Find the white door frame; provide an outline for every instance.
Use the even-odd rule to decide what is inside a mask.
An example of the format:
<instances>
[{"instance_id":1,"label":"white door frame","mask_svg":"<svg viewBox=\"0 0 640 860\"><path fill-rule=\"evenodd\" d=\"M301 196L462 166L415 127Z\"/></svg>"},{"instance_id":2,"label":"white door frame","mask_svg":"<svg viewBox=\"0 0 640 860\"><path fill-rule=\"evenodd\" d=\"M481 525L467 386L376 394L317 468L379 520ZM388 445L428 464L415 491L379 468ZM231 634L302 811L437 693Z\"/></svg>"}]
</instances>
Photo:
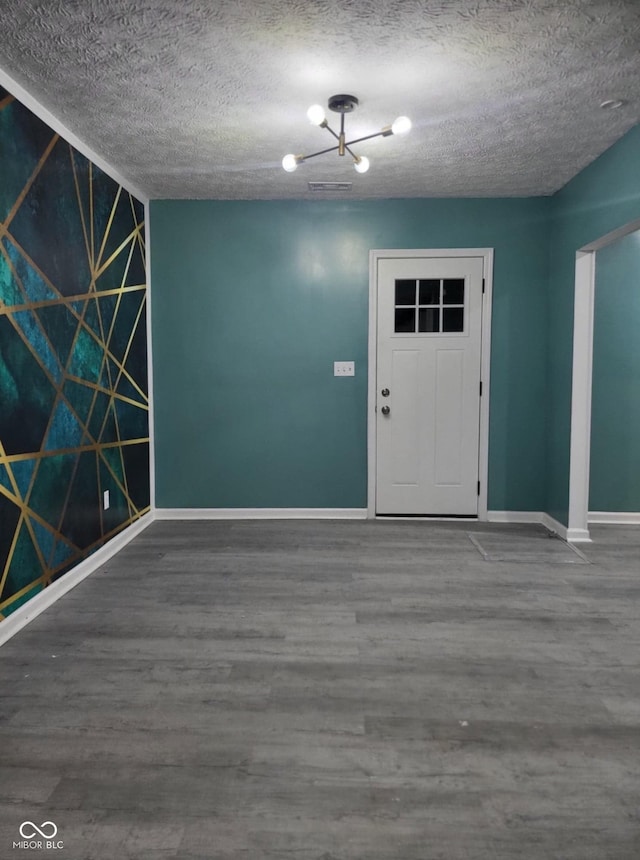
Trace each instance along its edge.
<instances>
[{"instance_id":1,"label":"white door frame","mask_svg":"<svg viewBox=\"0 0 640 860\"><path fill-rule=\"evenodd\" d=\"M368 482L367 518L376 518L376 490L377 468L376 460L377 428L375 408L377 395L377 280L378 260L383 258L458 257L483 257L484 288L482 310L481 349L481 366L482 396L480 401L479 462L480 493L478 499L478 520L487 520L487 512L490 378L492 288L493 276L493 248L450 248L446 249L395 249L370 251L369 282L368 392L367 427Z\"/></svg>"},{"instance_id":2,"label":"white door frame","mask_svg":"<svg viewBox=\"0 0 640 860\"><path fill-rule=\"evenodd\" d=\"M571 408L569 495L567 540L573 542L590 542L588 522L591 429L593 334L595 295L596 252L629 234L640 229L640 218L619 228L584 246L576 252L574 298L573 359Z\"/></svg>"}]
</instances>

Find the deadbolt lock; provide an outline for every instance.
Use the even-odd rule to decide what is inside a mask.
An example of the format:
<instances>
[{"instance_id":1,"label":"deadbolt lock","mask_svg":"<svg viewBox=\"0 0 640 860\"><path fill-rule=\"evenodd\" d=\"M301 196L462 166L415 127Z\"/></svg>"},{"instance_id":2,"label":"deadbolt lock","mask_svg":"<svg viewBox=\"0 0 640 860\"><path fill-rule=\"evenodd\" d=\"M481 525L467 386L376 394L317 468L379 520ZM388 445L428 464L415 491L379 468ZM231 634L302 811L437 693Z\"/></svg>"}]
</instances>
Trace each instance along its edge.
<instances>
[{"instance_id":1,"label":"deadbolt lock","mask_svg":"<svg viewBox=\"0 0 640 860\"><path fill-rule=\"evenodd\" d=\"M391 410L389 406L386 405L382 407L381 411L384 416L389 415Z\"/></svg>"},{"instance_id":2,"label":"deadbolt lock","mask_svg":"<svg viewBox=\"0 0 640 860\"><path fill-rule=\"evenodd\" d=\"M388 397L390 393L389 389L387 388L383 388L381 392L382 396L384 397Z\"/></svg>"}]
</instances>

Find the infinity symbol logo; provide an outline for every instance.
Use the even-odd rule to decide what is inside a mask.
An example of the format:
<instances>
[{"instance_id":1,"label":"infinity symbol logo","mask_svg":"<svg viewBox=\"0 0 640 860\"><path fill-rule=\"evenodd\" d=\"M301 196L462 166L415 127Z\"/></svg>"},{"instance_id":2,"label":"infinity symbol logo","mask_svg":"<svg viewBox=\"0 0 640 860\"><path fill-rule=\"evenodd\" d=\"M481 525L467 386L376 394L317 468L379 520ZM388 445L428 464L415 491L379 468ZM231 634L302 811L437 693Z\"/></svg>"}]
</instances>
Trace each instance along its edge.
<instances>
[{"instance_id":1,"label":"infinity symbol logo","mask_svg":"<svg viewBox=\"0 0 640 860\"><path fill-rule=\"evenodd\" d=\"M34 836L39 835L43 838L48 839L54 838L58 832L57 827L53 821L45 821L39 828L34 822L26 821L21 824L19 831L21 835L24 839L32 839Z\"/></svg>"}]
</instances>

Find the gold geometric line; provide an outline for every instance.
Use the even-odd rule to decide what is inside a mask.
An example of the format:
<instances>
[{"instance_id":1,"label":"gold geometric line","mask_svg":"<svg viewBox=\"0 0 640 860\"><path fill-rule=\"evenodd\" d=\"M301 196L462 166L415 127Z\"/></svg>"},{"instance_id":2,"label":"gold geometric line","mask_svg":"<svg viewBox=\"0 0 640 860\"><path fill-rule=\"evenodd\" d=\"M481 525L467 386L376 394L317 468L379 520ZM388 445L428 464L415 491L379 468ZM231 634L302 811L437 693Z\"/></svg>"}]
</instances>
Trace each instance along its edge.
<instances>
[{"instance_id":1,"label":"gold geometric line","mask_svg":"<svg viewBox=\"0 0 640 860\"><path fill-rule=\"evenodd\" d=\"M135 248L135 243L133 240L129 249L127 260L123 272L120 285L120 289L124 290L126 282L131 265ZM145 276L146 278L146 271Z\"/></svg>"},{"instance_id":2,"label":"gold geometric line","mask_svg":"<svg viewBox=\"0 0 640 860\"><path fill-rule=\"evenodd\" d=\"M87 300L97 295L99 297L146 290L147 284L138 285L115 288L108 290L95 291L80 294L76 294L58 299L45 299L18 305L0 305L0 315L17 312L24 310L36 310L45 307L63 305L71 305L79 301ZM69 311L77 316L77 313L70 306Z\"/></svg>"},{"instance_id":3,"label":"gold geometric line","mask_svg":"<svg viewBox=\"0 0 640 860\"><path fill-rule=\"evenodd\" d=\"M149 397L149 393L144 391L137 382L126 369L123 362L120 361L106 345L111 342L117 319L124 289L119 292L117 300L108 334L105 340L105 345L98 379L103 375L106 359L110 359L144 400L148 401ZM131 261L133 245L125 268L123 279L126 279L126 275ZM105 414L105 420L98 435L100 436L103 432L107 417ZM111 368L107 362L107 371L111 382ZM141 303L142 305L146 297L144 294ZM112 384L111 392L116 387ZM135 333L135 325L131 332Z\"/></svg>"},{"instance_id":4,"label":"gold geometric line","mask_svg":"<svg viewBox=\"0 0 640 860\"><path fill-rule=\"evenodd\" d=\"M70 363L73 359L79 335L86 313L88 305L88 300L84 305L82 312L79 316L79 323L76 328L66 362L63 368L63 380L67 373ZM42 439L40 450L43 450L49 433L53 425L53 421L58 407L58 403L62 394L62 387L65 381L61 381L60 388L56 390L56 394ZM71 479L68 486L63 508L59 522L57 531L61 531L61 525L64 518L70 497L71 487L75 478L80 457L77 457L72 473ZM39 458L35 465L30 484L29 491L26 498L29 499L37 478L41 460Z\"/></svg>"},{"instance_id":5,"label":"gold geometric line","mask_svg":"<svg viewBox=\"0 0 640 860\"><path fill-rule=\"evenodd\" d=\"M39 368L46 378L51 388L55 391L56 395L43 441L53 421L53 414L60 400L64 402L86 434L93 438L77 411L64 392L66 377L63 368L59 385L38 353L36 348L28 338L11 314L8 318L11 325L36 362ZM36 316L37 324L51 348L51 353L58 364L62 369L62 364L56 354L52 344Z\"/></svg>"},{"instance_id":6,"label":"gold geometric line","mask_svg":"<svg viewBox=\"0 0 640 860\"><path fill-rule=\"evenodd\" d=\"M10 500L20 511L26 518L27 515L44 527L52 531L55 531L53 526L18 496L13 495L5 486L0 485L0 494ZM74 547L76 545L69 544ZM59 534L55 532L57 536Z\"/></svg>"},{"instance_id":7,"label":"gold geometric line","mask_svg":"<svg viewBox=\"0 0 640 860\"><path fill-rule=\"evenodd\" d=\"M140 228L135 228L105 262L104 261L96 272L96 278L100 277L111 265L128 244L135 245L135 240Z\"/></svg>"},{"instance_id":8,"label":"gold geometric line","mask_svg":"<svg viewBox=\"0 0 640 860\"><path fill-rule=\"evenodd\" d=\"M143 298L139 308L133 325L131 330L131 334L122 359L122 368L119 373L115 383L112 387L114 392L120 382L122 375L122 370L124 369L139 323L143 310L146 305L146 297ZM111 402L114 403L114 398L112 394L111 398ZM114 413L117 417L117 412L114 408Z\"/></svg>"},{"instance_id":9,"label":"gold geometric line","mask_svg":"<svg viewBox=\"0 0 640 860\"><path fill-rule=\"evenodd\" d=\"M109 414L109 410L112 403L111 395L113 387L106 393L109 400L101 424L96 435L98 439L101 439L104 433ZM105 346L102 355L98 377L98 380L102 378L106 366L108 375L110 380L110 369L108 360L110 353ZM109 344L113 333L121 300L121 295L118 295L107 337L105 340Z\"/></svg>"},{"instance_id":10,"label":"gold geometric line","mask_svg":"<svg viewBox=\"0 0 640 860\"><path fill-rule=\"evenodd\" d=\"M145 411L149 411L149 405L145 403L142 403L131 398L105 388L96 383L94 383L76 376L70 374L66 376L67 381L72 381L83 386L104 394L108 396L112 394L115 399L120 400L129 404L137 407Z\"/></svg>"},{"instance_id":11,"label":"gold geometric line","mask_svg":"<svg viewBox=\"0 0 640 860\"><path fill-rule=\"evenodd\" d=\"M28 531L32 539L33 545L43 570L46 570L48 565L43 556L33 528L31 517L25 515L29 510L25 500L22 497L10 463L5 461L6 470L15 493L15 496L9 493L6 488L0 485L0 491L3 495L11 500L20 510L25 519ZM47 522L34 513L33 519L37 519L41 524L49 526ZM6 451L0 442L0 455L6 456ZM9 562L12 560L13 550L8 557ZM0 594L3 588L0 585ZM16 533L20 530L17 526Z\"/></svg>"},{"instance_id":12,"label":"gold geometric line","mask_svg":"<svg viewBox=\"0 0 640 860\"><path fill-rule=\"evenodd\" d=\"M6 96L0 100L0 110L5 108L6 107L14 101L15 101L15 97L10 94L6 94L8 95Z\"/></svg>"},{"instance_id":13,"label":"gold geometric line","mask_svg":"<svg viewBox=\"0 0 640 860\"><path fill-rule=\"evenodd\" d=\"M54 413L60 401L65 404L76 420L85 434L94 439L89 430L88 424L83 421L75 407L64 392L64 386L67 378L61 363L48 336L41 325L40 320L36 317L38 327L51 347L51 352L58 364L62 368L61 379L59 385L38 354L35 347L27 337L11 314L8 318L10 323L46 378L51 388L55 391L56 395L43 440L43 442L53 422ZM25 497L29 497L31 486Z\"/></svg>"},{"instance_id":14,"label":"gold geometric line","mask_svg":"<svg viewBox=\"0 0 640 860\"><path fill-rule=\"evenodd\" d=\"M127 479L127 473L124 467L124 460L122 454L122 446L120 446L120 454L123 465L123 474L125 485L125 497L126 497L130 512L133 505L131 498L129 494ZM119 441L120 439L120 431L118 414L112 401L113 409L113 413L116 430L116 435Z\"/></svg>"},{"instance_id":15,"label":"gold geometric line","mask_svg":"<svg viewBox=\"0 0 640 860\"><path fill-rule=\"evenodd\" d=\"M104 506L102 492L102 487L100 477L100 456L97 454L95 459L96 465L96 476L98 492L98 508L99 512L100 534L103 540L104 538Z\"/></svg>"},{"instance_id":16,"label":"gold geometric line","mask_svg":"<svg viewBox=\"0 0 640 860\"><path fill-rule=\"evenodd\" d=\"M75 417L83 433L93 441L98 456L104 460L105 464L115 483L128 495L128 491L125 491L117 475L112 468L110 463L103 458L99 449L100 444L94 438L89 429L89 423L82 420L73 405L64 393L63 389L65 382L64 376L60 386L59 395L59 399L66 404L70 411ZM27 509L27 501L30 497L34 483L33 479L30 483L24 500L21 498L18 486L10 466L10 461L6 460L6 453L0 445L0 452L3 456L2 458L6 464L9 477L16 494L15 503L20 503L19 508L23 506ZM47 567L47 563L42 554L29 518L26 522L28 530L31 536L40 562L44 569ZM22 332L18 330L19 334L38 362L42 370L48 378L50 383L54 389L57 387L54 380L50 375L46 367L40 365L39 358L31 349L31 343L25 340ZM35 457L32 452L21 459L42 459L42 457ZM132 405L140 406L134 401ZM13 318L11 322L15 325ZM70 491L71 483L68 489Z\"/></svg>"},{"instance_id":17,"label":"gold geometric line","mask_svg":"<svg viewBox=\"0 0 640 860\"><path fill-rule=\"evenodd\" d=\"M36 579L4 601L0 605L0 610L6 609L10 605L23 596L29 591L38 585L44 585L47 574L44 574L37 579Z\"/></svg>"},{"instance_id":18,"label":"gold geometric line","mask_svg":"<svg viewBox=\"0 0 640 860\"><path fill-rule=\"evenodd\" d=\"M0 604L0 611L5 609L34 587L41 584L45 588L50 582L52 577L67 565L75 563L87 556L96 548L101 546L121 531L128 527L143 516L150 511L150 505L141 510L139 515L119 524L102 537L83 549L78 548L76 554L62 562L54 569L48 568L47 572L40 577L25 586ZM74 547L61 534L57 541L62 541L68 545Z\"/></svg>"},{"instance_id":19,"label":"gold geometric line","mask_svg":"<svg viewBox=\"0 0 640 860\"><path fill-rule=\"evenodd\" d=\"M150 505L148 505L136 516L129 519L117 525L103 536L96 540L81 551L83 557L91 553L94 549L99 547L109 540L119 532L131 525L137 520L150 511ZM53 571L52 576L62 567L68 563L68 559L60 565Z\"/></svg>"},{"instance_id":20,"label":"gold geometric line","mask_svg":"<svg viewBox=\"0 0 640 860\"><path fill-rule=\"evenodd\" d=\"M59 290L54 285L41 269L35 263L28 254L17 241L13 235L5 228L4 224L0 222L0 237L6 237L22 257L52 291L58 295L62 300L64 298Z\"/></svg>"},{"instance_id":21,"label":"gold geometric line","mask_svg":"<svg viewBox=\"0 0 640 860\"><path fill-rule=\"evenodd\" d=\"M101 364L99 376L103 373L105 359L110 358L120 371L144 400L148 402L149 396L129 373L119 359L107 348L106 344L86 322L85 318L87 304L81 316L74 308L68 306L68 310L78 323L66 365L62 365L56 353L55 348L45 331L38 317L36 316L37 325L41 330L51 347L52 354L62 370L63 380L60 387L60 394L66 378L77 378L68 373L68 365L74 351L80 331L85 331L96 343L99 347L103 358ZM0 315L8 316L13 326L18 332L44 372L48 373L35 350L23 335L20 329L12 318L13 314L22 312L13 308L3 314L0 309ZM114 326L122 292L115 290L110 293L118 296L109 337L110 337ZM20 288L24 293L24 288L16 273L13 274ZM19 307L30 311L33 306L21 305ZM96 295L87 294L85 301L87 302ZM101 325L101 330L104 337L104 331ZM107 366L110 378L110 368ZM144 304L144 297L141 304Z\"/></svg>"},{"instance_id":22,"label":"gold geometric line","mask_svg":"<svg viewBox=\"0 0 640 860\"><path fill-rule=\"evenodd\" d=\"M0 495L2 495L8 499L18 507L22 510L26 510L27 507L26 504L21 497L18 490L14 495L5 485L0 484Z\"/></svg>"},{"instance_id":23,"label":"gold geometric line","mask_svg":"<svg viewBox=\"0 0 640 860\"><path fill-rule=\"evenodd\" d=\"M135 337L142 313L146 306L146 296L143 296L141 303L132 326L130 336L123 354L122 361L117 363L121 369L115 383L112 387L112 391L114 392L118 385L123 372L126 373L125 367L132 344Z\"/></svg>"},{"instance_id":24,"label":"gold geometric line","mask_svg":"<svg viewBox=\"0 0 640 860\"><path fill-rule=\"evenodd\" d=\"M94 211L93 179L93 163L89 160L89 190L90 212L90 231L91 241L90 245L91 249L90 253L91 261L91 266L90 271L95 272L95 244Z\"/></svg>"},{"instance_id":25,"label":"gold geometric line","mask_svg":"<svg viewBox=\"0 0 640 860\"><path fill-rule=\"evenodd\" d=\"M46 571L48 566L37 540L31 519L27 516L25 519L27 529L31 537L33 546L35 550L42 569L44 574Z\"/></svg>"},{"instance_id":26,"label":"gold geometric line","mask_svg":"<svg viewBox=\"0 0 640 860\"><path fill-rule=\"evenodd\" d=\"M21 503L23 502L21 495L19 486L16 480L10 463L3 458L6 457L6 451L0 440L0 464L5 465L9 478L15 494L15 498ZM0 485L0 490L3 490L2 485Z\"/></svg>"},{"instance_id":27,"label":"gold geometric line","mask_svg":"<svg viewBox=\"0 0 640 860\"><path fill-rule=\"evenodd\" d=\"M105 230L100 249L96 261L96 269L100 266L100 262L102 257L111 228L115 214L122 190L122 186L118 186L118 188Z\"/></svg>"},{"instance_id":28,"label":"gold geometric line","mask_svg":"<svg viewBox=\"0 0 640 860\"><path fill-rule=\"evenodd\" d=\"M64 496L64 500L60 510L60 514L55 529L57 533L62 533L62 526L67 513L72 490L78 470L82 452L78 450L73 452L76 454L66 492ZM36 465L36 469L40 466L40 461Z\"/></svg>"},{"instance_id":29,"label":"gold geometric line","mask_svg":"<svg viewBox=\"0 0 640 860\"><path fill-rule=\"evenodd\" d=\"M58 134L54 133L53 137L48 145L22 190L16 199L3 225L6 230L15 216L25 198L39 174L60 137Z\"/></svg>"},{"instance_id":30,"label":"gold geometric line","mask_svg":"<svg viewBox=\"0 0 640 860\"><path fill-rule=\"evenodd\" d=\"M99 346L103 356L103 360L101 363L98 379L102 375L106 360L109 359L115 364L120 373L125 376L135 390L140 394L142 398L148 401L149 397L148 392L144 392L140 386L125 368L123 363L119 360L107 346L107 344L110 340L117 316L121 294L118 294L118 299L114 313L112 323L108 337L103 340L96 333L85 321L84 316L80 321L83 328L87 333ZM111 380L111 368L107 362L107 370L110 382ZM145 298L143 297L141 304L144 304ZM104 330L102 329L102 333L104 338ZM113 391L113 384L112 387L109 391Z\"/></svg>"},{"instance_id":31,"label":"gold geometric line","mask_svg":"<svg viewBox=\"0 0 640 860\"><path fill-rule=\"evenodd\" d=\"M13 314L36 309L47 306L57 306L63 304L79 324L76 330L65 367L58 357L54 346L48 337L38 317L35 317L38 325L52 349L52 353L62 370L63 378L68 376L67 369L76 345L80 330L84 330L97 344L103 354L103 358L110 358L144 399L148 401L148 392L144 392L138 384L115 356L107 349L107 345L85 321L85 317L88 304L84 307L83 313L79 314L70 304L73 299L69 298L65 301L52 300L15 305L8 308L0 308L0 314L11 318ZM121 295L125 292L145 291L146 287L136 289L122 288L105 291L99 295L115 295L119 297L114 313L110 335L115 324ZM4 248L0 248L15 279L26 300L26 290L11 261L6 254ZM19 333L43 370L47 372L30 342L26 341L20 330L12 320L12 324ZM74 300L82 300L88 303L92 298L96 298L96 293L86 293ZM100 369L101 375L104 365L104 361ZM62 391L63 381L60 387Z\"/></svg>"},{"instance_id":32,"label":"gold geometric line","mask_svg":"<svg viewBox=\"0 0 640 860\"><path fill-rule=\"evenodd\" d=\"M77 200L78 204L78 209L80 216L89 266L89 270L93 276L92 257L89 236L88 237L85 218L85 214L82 201L79 181L77 169L74 157L74 149L69 144L69 153L73 174Z\"/></svg>"},{"instance_id":33,"label":"gold geometric line","mask_svg":"<svg viewBox=\"0 0 640 860\"><path fill-rule=\"evenodd\" d=\"M101 450L122 446L126 446L149 443L150 437L139 437L139 438L123 440L115 442L107 442L103 443L97 442L74 447L55 449L19 454L0 456L0 464L12 463L30 459L39 460L44 460L50 457Z\"/></svg>"},{"instance_id":34,"label":"gold geometric line","mask_svg":"<svg viewBox=\"0 0 640 860\"><path fill-rule=\"evenodd\" d=\"M125 485L124 493L127 503L130 518L133 514L133 511L137 509L133 503L132 498L129 492L128 484L127 471L125 465L123 451L122 445L119 449L119 457Z\"/></svg>"},{"instance_id":35,"label":"gold geometric line","mask_svg":"<svg viewBox=\"0 0 640 860\"><path fill-rule=\"evenodd\" d=\"M27 521L27 525L35 546L39 549L34 533L29 524L28 515L46 528L54 531L57 536L62 534L62 525L66 513L73 484L80 461L80 455L87 451L96 453L96 465L99 458L102 458L115 483L128 499L128 492L107 461L102 455L102 451L107 448L120 448L120 455L122 459L122 447L130 442L119 443L113 442L102 446L94 445L88 445L73 449L63 449L49 452L49 456L63 456L69 454L77 454L76 458L59 519L57 525L49 522L42 517L25 501L18 495L14 495L7 488L0 484L0 494L9 499L21 511L21 518L16 527L12 546L7 559L7 565L4 576L6 578L13 555L23 516ZM46 459L46 456L35 456L27 454L16 454L3 458L9 469L9 463L23 460ZM43 557L38 553L45 569L48 565ZM71 547L77 548L71 541L65 540ZM122 462L123 474L127 475ZM145 443L148 439L136 440ZM28 493L29 496L32 489L30 485Z\"/></svg>"},{"instance_id":36,"label":"gold geometric line","mask_svg":"<svg viewBox=\"0 0 640 860\"><path fill-rule=\"evenodd\" d=\"M78 546L55 530L54 526L38 513L18 496L14 496L6 487L0 485L0 493L12 502L20 511L25 518L29 517L46 529L54 533L58 541L63 540L69 547L75 551L81 551Z\"/></svg>"},{"instance_id":37,"label":"gold geometric line","mask_svg":"<svg viewBox=\"0 0 640 860\"><path fill-rule=\"evenodd\" d=\"M15 550L17 544L18 538L24 517L24 513L21 512L16 526L13 535L6 562L1 576L0 577L0 595L2 594L8 575ZM6 489L0 485L0 491Z\"/></svg>"},{"instance_id":38,"label":"gold geometric line","mask_svg":"<svg viewBox=\"0 0 640 860\"><path fill-rule=\"evenodd\" d=\"M138 222L137 218L136 209L134 203L134 198L132 194L128 193L129 202L132 214L133 222L137 227L141 227L144 222L144 220L142 222ZM144 219L144 214L142 218Z\"/></svg>"},{"instance_id":39,"label":"gold geometric line","mask_svg":"<svg viewBox=\"0 0 640 860\"><path fill-rule=\"evenodd\" d=\"M113 481L117 488L122 492L124 496L128 498L126 487L120 480L118 476L104 455L104 449L97 450L97 460L102 462L105 466L110 474ZM119 450L122 469L126 480L126 472L124 468L124 463L122 455L122 446L119 446Z\"/></svg>"}]
</instances>

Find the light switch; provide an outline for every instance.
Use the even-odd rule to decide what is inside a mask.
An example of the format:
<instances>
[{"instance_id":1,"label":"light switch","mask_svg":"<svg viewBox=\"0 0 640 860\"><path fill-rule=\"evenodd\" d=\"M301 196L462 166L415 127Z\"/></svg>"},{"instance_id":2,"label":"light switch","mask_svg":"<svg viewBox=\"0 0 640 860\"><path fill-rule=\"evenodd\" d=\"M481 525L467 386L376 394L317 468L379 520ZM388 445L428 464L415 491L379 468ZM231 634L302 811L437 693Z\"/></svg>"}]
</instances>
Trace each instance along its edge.
<instances>
[{"instance_id":1,"label":"light switch","mask_svg":"<svg viewBox=\"0 0 640 860\"><path fill-rule=\"evenodd\" d=\"M355 376L355 361L335 361L334 364L334 376Z\"/></svg>"}]
</instances>

